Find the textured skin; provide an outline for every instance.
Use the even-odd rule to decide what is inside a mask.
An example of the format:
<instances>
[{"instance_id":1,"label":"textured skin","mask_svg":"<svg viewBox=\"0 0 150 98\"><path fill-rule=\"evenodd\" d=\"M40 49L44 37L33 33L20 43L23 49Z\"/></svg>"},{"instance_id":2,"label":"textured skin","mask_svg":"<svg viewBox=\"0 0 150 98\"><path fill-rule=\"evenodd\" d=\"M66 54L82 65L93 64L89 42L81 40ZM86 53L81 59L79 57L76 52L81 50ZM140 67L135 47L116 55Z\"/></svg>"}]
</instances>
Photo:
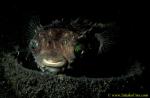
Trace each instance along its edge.
<instances>
[{"instance_id":1,"label":"textured skin","mask_svg":"<svg viewBox=\"0 0 150 98\"><path fill-rule=\"evenodd\" d=\"M95 63L97 62L91 59L93 59L102 52L109 41L109 40L106 41L102 32L98 32L94 30L98 28L101 29L106 27L108 26L103 24L97 23L93 23L88 20L84 20L76 19L77 20L73 20L68 23L66 23L60 20L56 20L52 21L49 25L43 26L41 25L39 21L36 20L31 22L29 26L30 29L26 32L33 34L32 38L29 41L29 51L33 56L35 62L40 69L44 72L48 72L56 74L56 73L63 72L67 69L75 66L71 66L69 65L73 65L75 59L86 58L90 59L89 60L85 61L82 60L78 62L87 62L87 64L80 63L82 64L80 65L89 66L93 65L95 66L97 64L91 64L92 61L92 63L96 62ZM75 53L76 47L77 44L81 46L80 48L83 48L80 50L76 50L80 52L79 53ZM78 64L74 65L77 66L81 66Z\"/></svg>"},{"instance_id":2,"label":"textured skin","mask_svg":"<svg viewBox=\"0 0 150 98\"><path fill-rule=\"evenodd\" d=\"M77 34L70 31L63 29L53 28L51 29L50 27L50 29L37 32L34 37L30 42L30 49L35 59L35 61L38 65L39 67L42 71L46 71L46 67L50 72L57 71L59 71L63 68L60 67L63 67L67 65L72 62L75 58L74 52L74 48L76 43L77 38ZM37 42L35 43L39 45L35 48L32 48L32 42L35 41ZM49 64L45 62L43 62L43 60L52 61L57 64ZM59 68L60 70L54 69L55 68Z\"/></svg>"}]
</instances>

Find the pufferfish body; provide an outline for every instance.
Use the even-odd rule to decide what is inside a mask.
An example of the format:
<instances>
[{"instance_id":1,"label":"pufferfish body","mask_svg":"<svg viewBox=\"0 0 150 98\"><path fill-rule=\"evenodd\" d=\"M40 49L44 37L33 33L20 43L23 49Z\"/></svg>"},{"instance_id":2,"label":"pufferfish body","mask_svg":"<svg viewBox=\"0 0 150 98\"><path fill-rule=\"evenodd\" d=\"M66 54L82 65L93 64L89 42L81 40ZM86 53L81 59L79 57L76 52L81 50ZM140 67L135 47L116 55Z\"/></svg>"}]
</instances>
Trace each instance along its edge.
<instances>
[{"instance_id":1,"label":"pufferfish body","mask_svg":"<svg viewBox=\"0 0 150 98\"><path fill-rule=\"evenodd\" d=\"M93 55L98 55L103 49L105 45L106 41L102 34L104 33L99 33L99 29L102 29L108 26L100 23L94 23L88 20L84 20L76 19L77 20L72 20L68 23L63 22L65 21L60 20L56 20L52 21L49 25L42 25L39 20L33 21L32 19L30 26L31 30L27 30L29 31L33 31L31 32L34 33L32 38L29 42L29 48L34 59L34 61L37 65L37 66L41 71L50 73L55 74L62 73L71 68L75 68L73 67L77 65L70 66L75 62L76 59L81 59L85 57L89 57Z\"/></svg>"}]
</instances>

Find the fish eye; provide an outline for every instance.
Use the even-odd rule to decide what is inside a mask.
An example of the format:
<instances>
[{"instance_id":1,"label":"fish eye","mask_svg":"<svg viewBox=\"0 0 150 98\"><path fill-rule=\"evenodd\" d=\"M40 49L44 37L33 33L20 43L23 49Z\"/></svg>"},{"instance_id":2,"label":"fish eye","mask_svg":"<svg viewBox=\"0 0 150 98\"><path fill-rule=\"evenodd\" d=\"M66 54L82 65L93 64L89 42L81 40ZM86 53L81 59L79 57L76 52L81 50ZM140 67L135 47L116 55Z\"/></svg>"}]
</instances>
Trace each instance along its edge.
<instances>
[{"instance_id":1,"label":"fish eye","mask_svg":"<svg viewBox=\"0 0 150 98\"><path fill-rule=\"evenodd\" d=\"M74 51L76 52L74 53L80 54L80 55L84 53L84 46L81 44L77 44L75 47Z\"/></svg>"},{"instance_id":2,"label":"fish eye","mask_svg":"<svg viewBox=\"0 0 150 98\"><path fill-rule=\"evenodd\" d=\"M32 49L36 49L38 46L39 45L37 41L35 40L31 40L30 45L30 46Z\"/></svg>"}]
</instances>

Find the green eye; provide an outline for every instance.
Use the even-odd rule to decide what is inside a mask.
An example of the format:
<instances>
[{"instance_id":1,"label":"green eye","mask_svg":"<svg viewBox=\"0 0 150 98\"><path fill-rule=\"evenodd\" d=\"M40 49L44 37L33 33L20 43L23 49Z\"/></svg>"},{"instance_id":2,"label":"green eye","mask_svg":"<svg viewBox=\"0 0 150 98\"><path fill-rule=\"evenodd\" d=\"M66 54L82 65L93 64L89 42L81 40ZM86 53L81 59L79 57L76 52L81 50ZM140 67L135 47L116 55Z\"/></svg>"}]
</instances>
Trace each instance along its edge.
<instances>
[{"instance_id":1,"label":"green eye","mask_svg":"<svg viewBox=\"0 0 150 98\"><path fill-rule=\"evenodd\" d=\"M75 52L78 52L76 53L81 52L83 46L80 44L79 44L75 46Z\"/></svg>"},{"instance_id":2,"label":"green eye","mask_svg":"<svg viewBox=\"0 0 150 98\"><path fill-rule=\"evenodd\" d=\"M31 40L30 45L31 48L34 49L38 47L38 42L35 40Z\"/></svg>"}]
</instances>

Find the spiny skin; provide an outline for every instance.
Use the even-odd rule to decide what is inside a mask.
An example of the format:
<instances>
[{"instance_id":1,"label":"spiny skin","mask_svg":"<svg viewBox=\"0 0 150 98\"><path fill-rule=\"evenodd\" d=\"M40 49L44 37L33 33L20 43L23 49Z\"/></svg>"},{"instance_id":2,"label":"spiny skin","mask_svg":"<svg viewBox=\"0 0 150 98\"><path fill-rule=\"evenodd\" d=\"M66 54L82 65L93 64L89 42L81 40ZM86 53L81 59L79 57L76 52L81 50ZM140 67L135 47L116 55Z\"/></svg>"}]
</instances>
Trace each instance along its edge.
<instances>
[{"instance_id":1,"label":"spiny skin","mask_svg":"<svg viewBox=\"0 0 150 98\"><path fill-rule=\"evenodd\" d=\"M74 33L71 31L63 29L53 28L51 30L51 28L47 30L44 30L40 32L31 40L30 44L30 48L33 55L35 59L35 63L36 61L38 65L44 72L46 70L43 68L47 68L48 66L48 70L53 71L51 67L55 70L54 68L63 67L68 63L71 63L75 57L74 52L74 48L76 43L77 37L78 37L76 33ZM32 46L35 45L37 46Z\"/></svg>"},{"instance_id":2,"label":"spiny skin","mask_svg":"<svg viewBox=\"0 0 150 98\"><path fill-rule=\"evenodd\" d=\"M30 37L31 38L28 43L29 45L29 51L32 54L36 64L43 72L48 72L53 73L64 72L64 70L73 67L71 66L70 66L73 61L74 63L74 59L79 59L83 56L89 54L89 58L92 54L93 56L93 57L102 53L103 48L105 48L109 42L109 40L105 40L105 37L103 33L104 32L98 31L106 27L110 26L107 24L98 23L83 19L83 20L78 18L75 20L71 20L71 21L67 23L61 20L56 20L52 21L49 25L45 25L43 26L41 25L39 20L35 20L33 19L30 24L27 31L28 33L32 33L32 38Z\"/></svg>"}]
</instances>

